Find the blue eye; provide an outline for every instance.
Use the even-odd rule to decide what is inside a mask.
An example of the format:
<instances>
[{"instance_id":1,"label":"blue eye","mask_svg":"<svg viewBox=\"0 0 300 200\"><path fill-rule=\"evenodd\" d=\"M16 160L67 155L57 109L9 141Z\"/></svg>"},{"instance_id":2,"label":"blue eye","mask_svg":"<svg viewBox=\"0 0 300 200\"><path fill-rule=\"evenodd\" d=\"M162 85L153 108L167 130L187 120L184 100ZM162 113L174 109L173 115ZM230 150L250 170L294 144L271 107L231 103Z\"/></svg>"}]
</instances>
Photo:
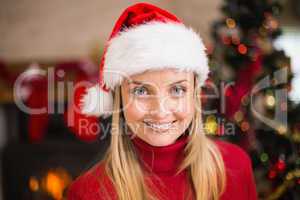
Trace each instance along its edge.
<instances>
[{"instance_id":1,"label":"blue eye","mask_svg":"<svg viewBox=\"0 0 300 200\"><path fill-rule=\"evenodd\" d=\"M143 85L142 87L137 87L133 89L132 93L137 96L140 96L148 94L147 93L146 89Z\"/></svg>"},{"instance_id":2,"label":"blue eye","mask_svg":"<svg viewBox=\"0 0 300 200\"><path fill-rule=\"evenodd\" d=\"M182 96L186 91L186 89L184 87L180 86L174 86L172 89L172 94L174 94L176 96Z\"/></svg>"}]
</instances>

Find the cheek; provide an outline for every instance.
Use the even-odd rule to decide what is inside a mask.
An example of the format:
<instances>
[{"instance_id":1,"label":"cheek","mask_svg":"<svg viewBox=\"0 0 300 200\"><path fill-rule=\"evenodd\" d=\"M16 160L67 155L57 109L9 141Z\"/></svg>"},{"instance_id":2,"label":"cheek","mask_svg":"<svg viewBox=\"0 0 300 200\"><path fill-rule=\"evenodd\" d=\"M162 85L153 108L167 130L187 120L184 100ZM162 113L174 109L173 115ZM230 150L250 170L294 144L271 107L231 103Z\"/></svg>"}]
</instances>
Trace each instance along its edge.
<instances>
[{"instance_id":1,"label":"cheek","mask_svg":"<svg viewBox=\"0 0 300 200\"><path fill-rule=\"evenodd\" d=\"M183 121L190 121L194 115L195 110L193 106L187 105L186 104L185 108L184 108L180 110L178 109L176 113L174 114L176 114L176 118Z\"/></svg>"},{"instance_id":2,"label":"cheek","mask_svg":"<svg viewBox=\"0 0 300 200\"><path fill-rule=\"evenodd\" d=\"M144 110L146 109L144 105L142 103L134 101L130 102L132 103L127 104L127 106L124 110L124 115L126 123L133 133L137 134L143 131L141 129L144 125L142 121L144 120L146 113Z\"/></svg>"},{"instance_id":3,"label":"cheek","mask_svg":"<svg viewBox=\"0 0 300 200\"><path fill-rule=\"evenodd\" d=\"M174 106L176 115L180 118L185 119L183 118L188 118L189 116L193 116L195 111L195 102L192 96L189 96L176 102L176 106Z\"/></svg>"},{"instance_id":4,"label":"cheek","mask_svg":"<svg viewBox=\"0 0 300 200\"><path fill-rule=\"evenodd\" d=\"M141 118L142 118L143 114L140 110L139 105L136 104L134 99L130 96L129 89L130 88L125 87L123 88L122 89L122 109L125 119L127 122L128 123L133 123Z\"/></svg>"},{"instance_id":5,"label":"cheek","mask_svg":"<svg viewBox=\"0 0 300 200\"><path fill-rule=\"evenodd\" d=\"M143 120L144 117L147 112L147 106L141 102L132 100L131 102L128 102L124 108L123 113L124 111L124 117L125 117L127 122L135 123L135 122Z\"/></svg>"},{"instance_id":6,"label":"cheek","mask_svg":"<svg viewBox=\"0 0 300 200\"><path fill-rule=\"evenodd\" d=\"M190 100L186 100L181 102L180 107L179 105L176 113L175 114L178 121L179 119L179 123L176 125L180 128L177 130L184 131L189 126L193 118L195 111L195 106L194 102Z\"/></svg>"}]
</instances>

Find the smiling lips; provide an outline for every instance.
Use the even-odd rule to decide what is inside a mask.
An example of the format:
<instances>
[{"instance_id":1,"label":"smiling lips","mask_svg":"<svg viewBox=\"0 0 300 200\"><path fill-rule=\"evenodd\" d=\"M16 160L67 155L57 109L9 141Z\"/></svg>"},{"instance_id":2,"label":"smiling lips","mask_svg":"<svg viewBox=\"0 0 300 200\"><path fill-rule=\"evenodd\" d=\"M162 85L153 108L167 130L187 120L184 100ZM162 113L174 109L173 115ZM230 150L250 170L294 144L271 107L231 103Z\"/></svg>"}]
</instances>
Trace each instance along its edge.
<instances>
[{"instance_id":1,"label":"smiling lips","mask_svg":"<svg viewBox=\"0 0 300 200\"><path fill-rule=\"evenodd\" d=\"M166 131L172 127L172 125L178 120L174 120L176 121L165 123L156 123L148 122L144 122L147 126L148 127L156 131Z\"/></svg>"}]
</instances>

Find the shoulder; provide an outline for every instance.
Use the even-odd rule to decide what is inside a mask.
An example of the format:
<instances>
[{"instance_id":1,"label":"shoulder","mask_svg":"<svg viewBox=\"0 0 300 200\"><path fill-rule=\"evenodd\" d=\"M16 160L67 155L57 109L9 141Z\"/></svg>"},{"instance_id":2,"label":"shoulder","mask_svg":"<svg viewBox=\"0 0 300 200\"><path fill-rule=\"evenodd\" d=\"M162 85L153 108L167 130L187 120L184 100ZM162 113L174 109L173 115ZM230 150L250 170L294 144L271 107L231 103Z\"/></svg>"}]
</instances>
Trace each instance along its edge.
<instances>
[{"instance_id":1,"label":"shoulder","mask_svg":"<svg viewBox=\"0 0 300 200\"><path fill-rule=\"evenodd\" d=\"M108 188L109 180L107 176L105 176L105 171L104 164L101 163L96 165L90 169L84 172L80 175L72 182L67 191L67 199L70 200L88 200L90 199L99 200L103 199L104 190L102 189L106 189Z\"/></svg>"},{"instance_id":2,"label":"shoulder","mask_svg":"<svg viewBox=\"0 0 300 200\"><path fill-rule=\"evenodd\" d=\"M235 144L219 139L213 139L214 142L218 147L222 155L225 164L228 164L233 167L250 166L252 165L251 160L247 152L239 146Z\"/></svg>"},{"instance_id":3,"label":"shoulder","mask_svg":"<svg viewBox=\"0 0 300 200\"><path fill-rule=\"evenodd\" d=\"M227 184L225 192L222 199L240 199L257 200L257 195L254 175L253 174L252 163L250 158L246 151L237 145L229 142L218 139L213 140L218 147L222 155L225 167L227 178Z\"/></svg>"}]
</instances>

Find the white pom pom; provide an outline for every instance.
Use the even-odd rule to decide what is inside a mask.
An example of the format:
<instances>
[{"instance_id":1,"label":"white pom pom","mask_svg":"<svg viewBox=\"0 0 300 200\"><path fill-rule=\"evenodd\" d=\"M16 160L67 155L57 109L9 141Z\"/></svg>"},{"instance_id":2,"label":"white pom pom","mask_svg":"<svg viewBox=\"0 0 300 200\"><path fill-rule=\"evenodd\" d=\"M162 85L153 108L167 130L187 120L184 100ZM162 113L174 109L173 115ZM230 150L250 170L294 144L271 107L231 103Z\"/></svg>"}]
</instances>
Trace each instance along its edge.
<instances>
[{"instance_id":1,"label":"white pom pom","mask_svg":"<svg viewBox=\"0 0 300 200\"><path fill-rule=\"evenodd\" d=\"M80 99L81 103L81 112L86 115L91 116L101 116L106 117L108 116L112 113L113 109L113 98L111 92L107 92L103 90L99 87L99 83L97 85L87 89L87 93Z\"/></svg>"}]
</instances>

